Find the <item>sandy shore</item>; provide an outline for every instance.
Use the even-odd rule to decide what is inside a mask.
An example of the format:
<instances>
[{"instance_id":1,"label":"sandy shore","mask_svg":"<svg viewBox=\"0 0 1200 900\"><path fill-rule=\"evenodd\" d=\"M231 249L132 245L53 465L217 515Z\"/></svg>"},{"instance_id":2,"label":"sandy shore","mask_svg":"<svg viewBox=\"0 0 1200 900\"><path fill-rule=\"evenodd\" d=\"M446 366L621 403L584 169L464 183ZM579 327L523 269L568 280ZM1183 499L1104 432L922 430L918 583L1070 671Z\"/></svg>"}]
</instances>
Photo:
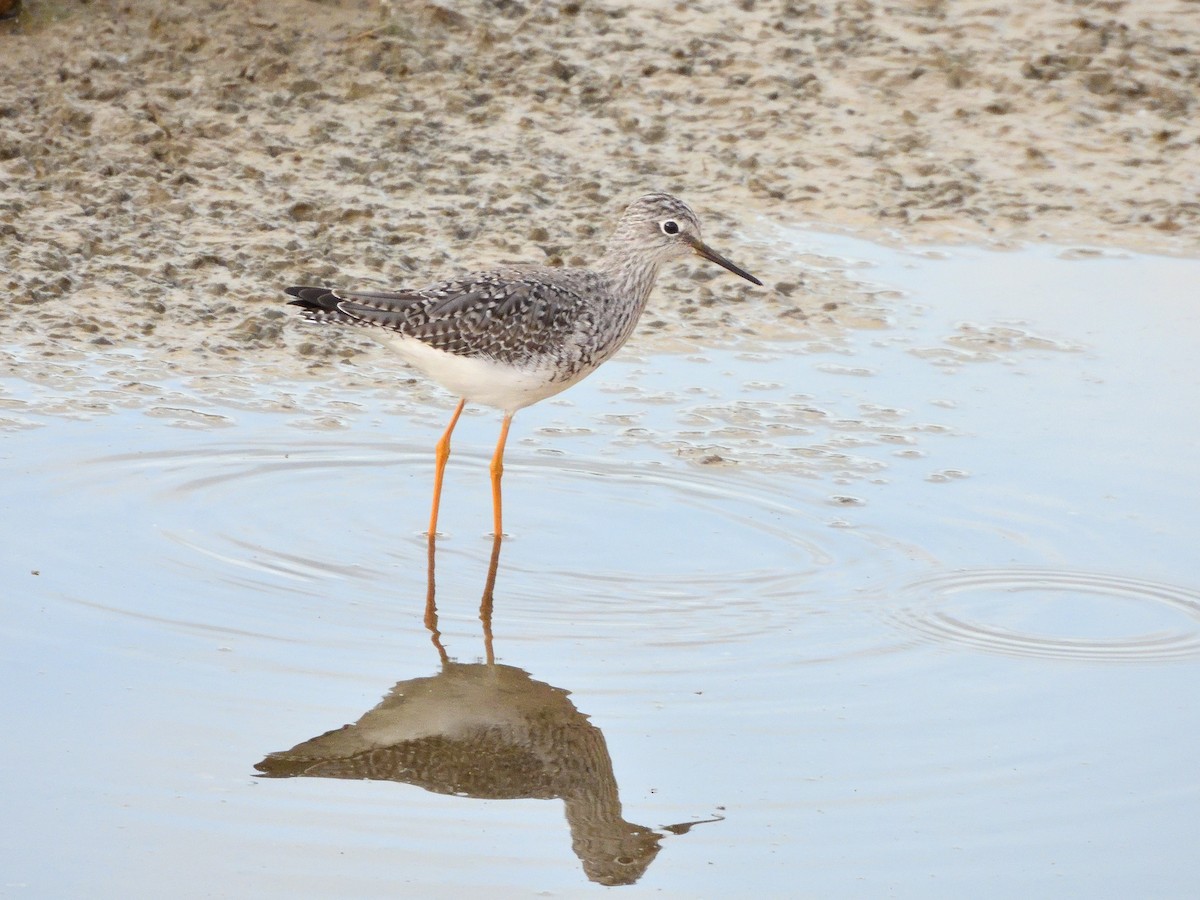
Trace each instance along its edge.
<instances>
[{"instance_id":1,"label":"sandy shore","mask_svg":"<svg viewBox=\"0 0 1200 900\"><path fill-rule=\"evenodd\" d=\"M282 285L312 280L396 287L502 259L582 263L595 256L615 215L631 198L652 188L677 192L701 212L709 241L767 282L762 292L709 267L685 266L666 274L637 342L645 348L764 332L800 336L826 322L836 327L873 316L873 302L830 276L805 275L774 238L776 225L803 225L904 242L1049 240L1192 253L1200 235L1200 22L1194 3L1163 1L1018 4L1017 12L974 0L904 4L742 0L736 3L496 2L386 3L98 1L62 9L30 0L21 19L0 25L0 344L5 372L49 372L61 361L132 350L180 374L266 366L286 378L315 368L333 378L347 357L366 365L381 355L362 334L305 329L283 306Z\"/></svg>"}]
</instances>

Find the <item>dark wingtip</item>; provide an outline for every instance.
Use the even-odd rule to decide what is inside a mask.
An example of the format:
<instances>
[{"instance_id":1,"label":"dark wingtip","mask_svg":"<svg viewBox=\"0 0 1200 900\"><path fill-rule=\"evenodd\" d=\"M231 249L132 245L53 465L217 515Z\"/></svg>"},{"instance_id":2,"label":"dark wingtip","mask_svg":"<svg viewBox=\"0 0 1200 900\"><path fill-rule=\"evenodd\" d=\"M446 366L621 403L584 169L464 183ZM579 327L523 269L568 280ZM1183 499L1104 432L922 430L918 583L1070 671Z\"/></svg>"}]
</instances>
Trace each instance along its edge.
<instances>
[{"instance_id":1,"label":"dark wingtip","mask_svg":"<svg viewBox=\"0 0 1200 900\"><path fill-rule=\"evenodd\" d=\"M329 289L309 286L291 286L284 289L286 293L298 299L288 301L288 305L295 305L307 310L318 310L333 307L337 302L332 293Z\"/></svg>"}]
</instances>

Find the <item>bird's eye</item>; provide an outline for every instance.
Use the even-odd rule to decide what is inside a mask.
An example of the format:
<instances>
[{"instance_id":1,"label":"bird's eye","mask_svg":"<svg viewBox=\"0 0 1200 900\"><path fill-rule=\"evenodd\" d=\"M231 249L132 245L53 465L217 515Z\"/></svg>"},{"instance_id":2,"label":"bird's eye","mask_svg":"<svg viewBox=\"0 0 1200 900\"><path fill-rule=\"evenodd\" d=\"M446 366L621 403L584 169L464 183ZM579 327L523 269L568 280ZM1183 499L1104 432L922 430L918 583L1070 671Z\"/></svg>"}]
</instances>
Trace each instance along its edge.
<instances>
[{"instance_id":1,"label":"bird's eye","mask_svg":"<svg viewBox=\"0 0 1200 900\"><path fill-rule=\"evenodd\" d=\"M667 220L661 223L661 228L664 233L668 235L674 235L679 233L679 226L674 220Z\"/></svg>"}]
</instances>

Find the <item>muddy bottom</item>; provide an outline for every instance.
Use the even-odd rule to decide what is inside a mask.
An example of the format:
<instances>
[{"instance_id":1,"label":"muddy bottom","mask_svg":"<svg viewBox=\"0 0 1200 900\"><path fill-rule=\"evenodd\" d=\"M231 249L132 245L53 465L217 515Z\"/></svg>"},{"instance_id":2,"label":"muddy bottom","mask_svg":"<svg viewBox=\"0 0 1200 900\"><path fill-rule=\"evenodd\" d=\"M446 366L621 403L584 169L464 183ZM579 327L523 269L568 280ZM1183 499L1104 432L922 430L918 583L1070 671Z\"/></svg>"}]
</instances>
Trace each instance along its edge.
<instances>
[{"instance_id":1,"label":"muddy bottom","mask_svg":"<svg viewBox=\"0 0 1200 900\"><path fill-rule=\"evenodd\" d=\"M163 376L133 354L77 359L56 377L3 380L3 673L10 699L2 791L14 829L5 841L3 885L16 896L464 896L582 895L618 883L631 895L1006 896L1022 893L1185 896L1197 878L1191 834L1200 803L1193 772L1200 717L1188 694L1200 673L1200 582L1195 573L1196 367L1198 261L1063 248L897 251L830 235L787 231L780 239L857 275L888 309L878 321L806 343L763 340L750 349L624 355L574 390L517 416L506 473L506 540L493 556L486 466L497 424L489 412L463 419L450 465L432 587L425 538L432 447L452 400L421 384L351 386Z\"/></svg>"}]
</instances>

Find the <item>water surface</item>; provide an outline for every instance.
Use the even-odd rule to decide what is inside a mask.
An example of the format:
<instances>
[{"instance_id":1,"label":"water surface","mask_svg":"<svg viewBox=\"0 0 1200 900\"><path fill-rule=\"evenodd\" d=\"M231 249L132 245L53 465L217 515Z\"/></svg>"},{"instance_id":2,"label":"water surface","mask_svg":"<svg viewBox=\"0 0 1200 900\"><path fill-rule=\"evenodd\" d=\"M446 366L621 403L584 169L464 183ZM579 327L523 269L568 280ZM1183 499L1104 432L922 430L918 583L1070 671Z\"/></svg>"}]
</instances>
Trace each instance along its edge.
<instances>
[{"instance_id":1,"label":"water surface","mask_svg":"<svg viewBox=\"0 0 1200 900\"><path fill-rule=\"evenodd\" d=\"M17 896L338 896L585 895L617 883L627 895L710 896L1188 896L1200 874L1192 833L1200 808L1194 756L1200 735L1200 578L1196 573L1200 387L1196 367L1198 261L1064 249L904 251L799 231L782 244L855 272L888 301L886 321L803 344L770 341L676 355L629 352L575 389L516 418L506 471L506 540L493 559L486 466L497 424L491 413L463 418L449 469L432 601L425 537L432 445L452 402L421 387L395 397L304 383L121 380L119 356L79 365L71 379L3 382L2 652L10 737L4 755L3 892Z\"/></svg>"}]
</instances>

